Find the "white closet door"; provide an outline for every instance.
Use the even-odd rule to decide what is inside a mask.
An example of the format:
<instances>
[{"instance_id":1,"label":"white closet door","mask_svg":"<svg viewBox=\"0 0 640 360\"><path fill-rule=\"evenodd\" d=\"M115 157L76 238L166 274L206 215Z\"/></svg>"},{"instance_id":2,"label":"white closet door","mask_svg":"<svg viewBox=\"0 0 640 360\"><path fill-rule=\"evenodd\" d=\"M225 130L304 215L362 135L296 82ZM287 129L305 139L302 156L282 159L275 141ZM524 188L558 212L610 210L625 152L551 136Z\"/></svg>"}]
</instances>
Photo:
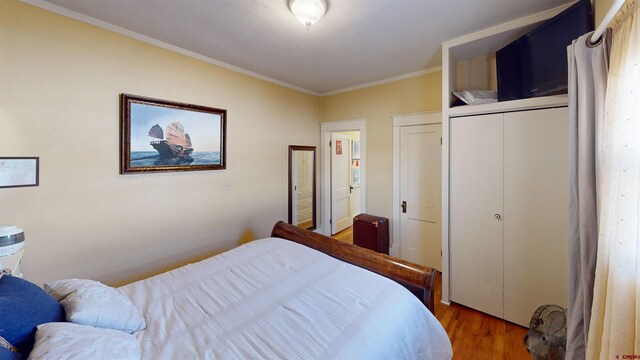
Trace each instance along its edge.
<instances>
[{"instance_id":1,"label":"white closet door","mask_svg":"<svg viewBox=\"0 0 640 360\"><path fill-rule=\"evenodd\" d=\"M527 327L536 308L545 304L554 304L567 307L568 166L568 108L549 109L508 113L504 115L504 292L504 319Z\"/></svg>"},{"instance_id":2,"label":"white closet door","mask_svg":"<svg viewBox=\"0 0 640 360\"><path fill-rule=\"evenodd\" d=\"M449 224L450 254L450 272L451 300L498 317L503 317L503 231L501 218L503 206L503 114L488 115L453 118L450 122L450 216Z\"/></svg>"}]
</instances>

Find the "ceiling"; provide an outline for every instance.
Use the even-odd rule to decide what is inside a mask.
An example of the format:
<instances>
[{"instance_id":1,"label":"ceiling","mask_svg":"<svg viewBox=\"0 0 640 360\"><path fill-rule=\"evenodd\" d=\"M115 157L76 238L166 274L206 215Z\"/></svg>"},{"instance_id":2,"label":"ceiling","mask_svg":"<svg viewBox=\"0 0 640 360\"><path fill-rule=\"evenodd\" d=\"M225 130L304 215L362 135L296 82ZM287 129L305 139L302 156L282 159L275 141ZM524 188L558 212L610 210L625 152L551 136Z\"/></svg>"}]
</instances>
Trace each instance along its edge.
<instances>
[{"instance_id":1,"label":"ceiling","mask_svg":"<svg viewBox=\"0 0 640 360\"><path fill-rule=\"evenodd\" d=\"M329 8L325 16L307 31L288 9L286 0L23 0L29 3L58 11L97 24L90 17L200 55L262 77L316 94L322 94L440 66L441 61L440 42L571 2L567 0L329 0Z\"/></svg>"}]
</instances>

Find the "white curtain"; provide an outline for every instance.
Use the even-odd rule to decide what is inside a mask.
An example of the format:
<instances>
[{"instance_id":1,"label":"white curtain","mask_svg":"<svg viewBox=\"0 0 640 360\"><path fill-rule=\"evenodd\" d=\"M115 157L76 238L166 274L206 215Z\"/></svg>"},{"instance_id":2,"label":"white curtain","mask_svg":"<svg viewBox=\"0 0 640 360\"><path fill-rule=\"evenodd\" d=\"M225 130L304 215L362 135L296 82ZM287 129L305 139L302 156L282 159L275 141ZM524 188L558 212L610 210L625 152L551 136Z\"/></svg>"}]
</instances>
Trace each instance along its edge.
<instances>
[{"instance_id":1,"label":"white curtain","mask_svg":"<svg viewBox=\"0 0 640 360\"><path fill-rule=\"evenodd\" d=\"M595 46L587 45L591 37L591 33L578 37L568 48L568 60L569 80L568 84L570 129L569 150L569 228L568 307L566 359L577 360L585 359L586 346L592 306L598 239L598 198L600 182L597 175L602 165L603 141L603 127L604 123L610 38L605 34L601 42Z\"/></svg>"},{"instance_id":2,"label":"white curtain","mask_svg":"<svg viewBox=\"0 0 640 360\"><path fill-rule=\"evenodd\" d=\"M599 228L595 283L587 346L587 359L623 359L627 355L640 355L640 162L640 14L637 0L628 0L612 24L613 29L610 64L605 107L605 119L603 133L604 156L602 167L599 172L600 186L598 213Z\"/></svg>"}]
</instances>

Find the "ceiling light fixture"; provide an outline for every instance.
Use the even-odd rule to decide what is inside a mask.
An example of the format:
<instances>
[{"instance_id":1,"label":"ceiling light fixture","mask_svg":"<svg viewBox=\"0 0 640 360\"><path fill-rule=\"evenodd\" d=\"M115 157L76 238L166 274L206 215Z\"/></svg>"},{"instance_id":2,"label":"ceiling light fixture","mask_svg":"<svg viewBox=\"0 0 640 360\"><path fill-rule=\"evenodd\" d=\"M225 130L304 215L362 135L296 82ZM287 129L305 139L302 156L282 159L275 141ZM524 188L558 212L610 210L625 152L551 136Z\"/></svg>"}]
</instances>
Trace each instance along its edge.
<instances>
[{"instance_id":1,"label":"ceiling light fixture","mask_svg":"<svg viewBox=\"0 0 640 360\"><path fill-rule=\"evenodd\" d=\"M325 13L327 11L328 5L326 0L289 0L289 7L292 13L297 17L300 22L306 26L308 31L310 27L320 19Z\"/></svg>"}]
</instances>

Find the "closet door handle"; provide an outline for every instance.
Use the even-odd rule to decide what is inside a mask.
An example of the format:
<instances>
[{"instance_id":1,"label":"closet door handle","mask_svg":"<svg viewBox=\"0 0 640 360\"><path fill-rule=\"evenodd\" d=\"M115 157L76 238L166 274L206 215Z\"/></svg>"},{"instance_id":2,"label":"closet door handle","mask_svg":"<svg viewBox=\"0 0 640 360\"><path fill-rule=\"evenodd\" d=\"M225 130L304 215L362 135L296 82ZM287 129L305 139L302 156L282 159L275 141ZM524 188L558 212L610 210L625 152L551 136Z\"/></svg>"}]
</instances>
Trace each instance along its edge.
<instances>
[{"instance_id":1,"label":"closet door handle","mask_svg":"<svg viewBox=\"0 0 640 360\"><path fill-rule=\"evenodd\" d=\"M499 214L494 214L494 216L497 220L501 220L501 215Z\"/></svg>"}]
</instances>

